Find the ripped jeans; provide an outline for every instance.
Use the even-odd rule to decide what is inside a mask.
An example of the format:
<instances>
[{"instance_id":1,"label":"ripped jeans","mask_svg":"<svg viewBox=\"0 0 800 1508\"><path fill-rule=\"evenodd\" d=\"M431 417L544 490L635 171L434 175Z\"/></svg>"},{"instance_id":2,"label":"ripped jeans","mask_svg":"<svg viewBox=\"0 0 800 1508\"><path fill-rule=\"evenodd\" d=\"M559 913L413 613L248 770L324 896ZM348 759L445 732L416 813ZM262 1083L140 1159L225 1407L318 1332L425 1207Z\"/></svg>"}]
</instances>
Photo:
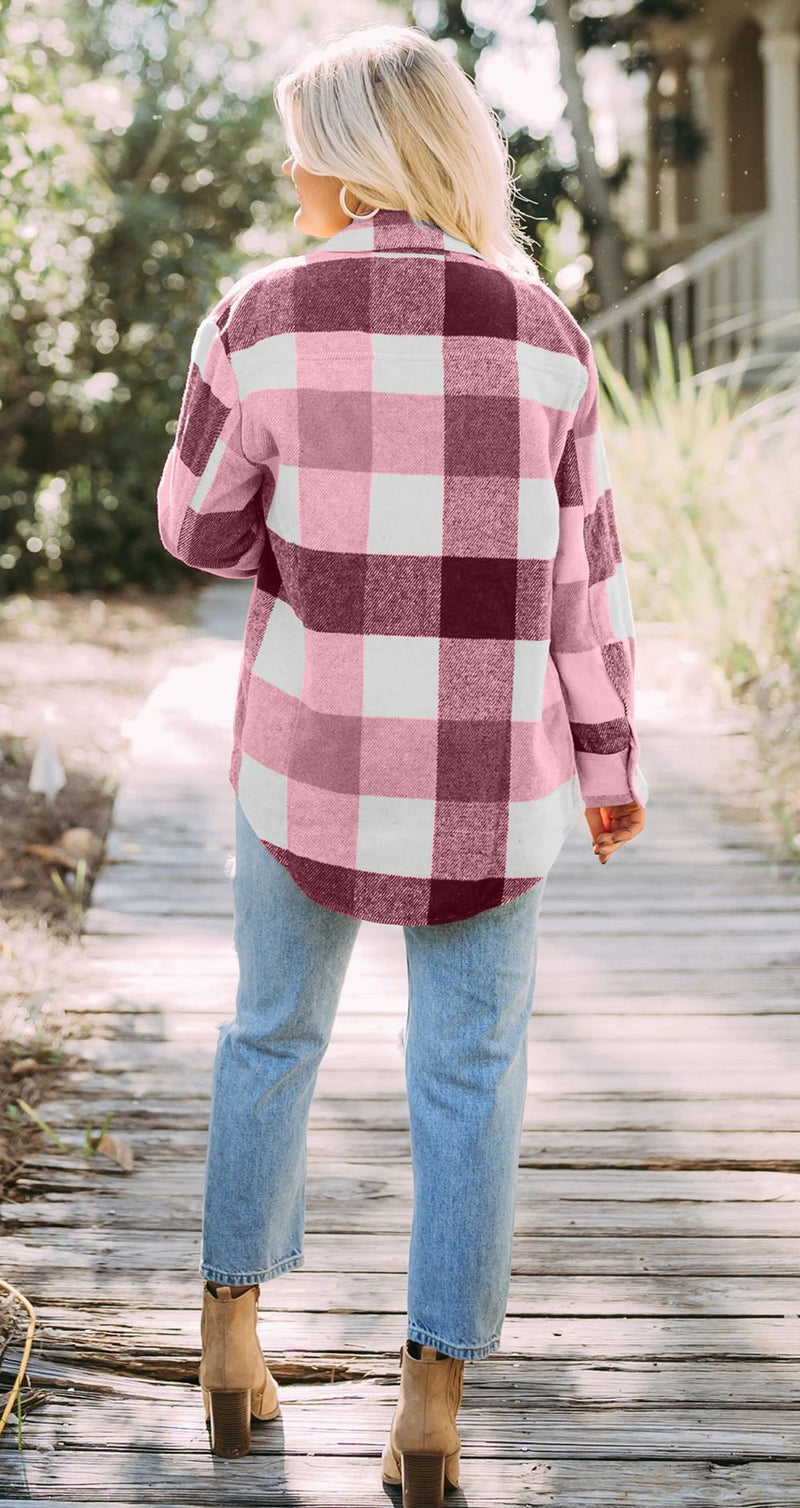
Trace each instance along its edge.
<instances>
[{"instance_id":1,"label":"ripped jeans","mask_svg":"<svg viewBox=\"0 0 800 1508\"><path fill-rule=\"evenodd\" d=\"M413 1173L413 1208L408 1262L407 1337L454 1357L474 1360L496 1352L508 1300L520 1140L527 1085L527 1033L535 986L538 917L546 879L512 901L457 922L404 927L408 982L405 1063ZM240 977L234 1019L220 1024L214 1066L205 1174L200 1275L220 1284L256 1284L303 1265L307 1123L319 1066L325 1054L360 920L314 903L261 843L236 801L235 938Z\"/></svg>"}]
</instances>

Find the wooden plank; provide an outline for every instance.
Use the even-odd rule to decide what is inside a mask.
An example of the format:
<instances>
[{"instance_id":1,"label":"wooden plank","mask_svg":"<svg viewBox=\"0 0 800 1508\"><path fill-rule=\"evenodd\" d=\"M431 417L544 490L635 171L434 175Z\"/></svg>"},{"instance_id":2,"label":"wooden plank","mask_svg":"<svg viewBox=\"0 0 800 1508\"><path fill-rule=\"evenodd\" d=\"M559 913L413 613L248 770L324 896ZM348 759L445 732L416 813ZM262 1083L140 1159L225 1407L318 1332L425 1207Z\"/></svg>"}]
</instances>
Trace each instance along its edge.
<instances>
[{"instance_id":1,"label":"wooden plank","mask_svg":"<svg viewBox=\"0 0 800 1508\"><path fill-rule=\"evenodd\" d=\"M501 1336L504 1357L590 1358L597 1361L641 1357L708 1357L752 1359L755 1340L761 1357L800 1361L800 1321L795 1313L780 1317L711 1315L685 1316L507 1316ZM195 1376L199 1346L199 1305L181 1308L159 1304L155 1309L145 1303L122 1311L115 1302L107 1306L99 1302L84 1311L43 1303L36 1308L42 1329L39 1356L68 1362L78 1355L120 1368L165 1376L165 1365L173 1377ZM272 1311L259 1317L259 1338L276 1372L300 1357L397 1354L406 1329L402 1315Z\"/></svg>"},{"instance_id":2,"label":"wooden plank","mask_svg":"<svg viewBox=\"0 0 800 1508\"><path fill-rule=\"evenodd\" d=\"M589 1235L615 1237L621 1240L680 1234L726 1237L797 1237L800 1233L800 1214L797 1203L732 1201L705 1207L701 1201L675 1199L638 1203L632 1200L569 1201L540 1199L529 1204L523 1197L518 1204L517 1229L521 1235L540 1235L569 1240L583 1240ZM170 1202L141 1211L136 1202L125 1203L118 1185L110 1181L104 1194L94 1189L77 1189L0 1206L0 1221L10 1230L36 1230L41 1226L92 1226L100 1235L110 1226L140 1233L145 1241L155 1245L158 1233L194 1232L200 1222L200 1194L171 1193ZM307 1232L321 1234L328 1232L356 1234L373 1231L407 1238L411 1219L411 1199L387 1198L385 1188L378 1183L372 1188L357 1179L336 1178L309 1182Z\"/></svg>"},{"instance_id":3,"label":"wooden plank","mask_svg":"<svg viewBox=\"0 0 800 1508\"><path fill-rule=\"evenodd\" d=\"M800 1052L781 1042L746 1040L734 1033L721 1033L719 1039L694 1039L686 1053L679 1052L672 1063L665 1063L662 1040L621 1036L605 1042L601 1034L575 1039L571 1034L548 1038L532 1036L529 1058L530 1076L537 1078L609 1076L611 1080L627 1075L657 1078L656 1088L665 1088L669 1078L689 1079L717 1074L721 1080L731 1077L743 1080L747 1068L756 1084L766 1073L777 1091L790 1092L797 1084ZM398 1012L393 1030L380 1039L334 1034L326 1050L319 1075L345 1070L355 1089L363 1072L375 1072L382 1081L403 1075L403 1058L400 1035L406 1016ZM84 1034L70 1042L70 1057L105 1073L160 1074L151 1042ZM217 1040L216 1024L208 1018L189 1030L176 1025L174 1038L161 1033L157 1042L162 1057L174 1053L173 1064L201 1073L210 1072ZM224 1020L233 1020L232 1008L224 1014Z\"/></svg>"},{"instance_id":4,"label":"wooden plank","mask_svg":"<svg viewBox=\"0 0 800 1508\"><path fill-rule=\"evenodd\" d=\"M628 1167L707 1170L714 1168L792 1172L800 1171L800 1131L675 1132L652 1127L642 1132L570 1129L545 1134L526 1127L521 1137L520 1165L524 1167ZM381 1130L360 1126L334 1127L312 1124L307 1135L308 1153L314 1162L360 1163L377 1156L381 1162L408 1162L410 1155L410 1136L407 1128ZM192 1128L163 1128L159 1125L129 1129L125 1132L139 1163L155 1164L173 1161L178 1152L186 1160L203 1160L207 1144L207 1127L204 1123ZM40 1173L50 1169L64 1170L63 1156L45 1151L27 1158L27 1166ZM80 1153L83 1135L64 1130L63 1124L57 1130Z\"/></svg>"},{"instance_id":5,"label":"wooden plank","mask_svg":"<svg viewBox=\"0 0 800 1508\"><path fill-rule=\"evenodd\" d=\"M682 1171L654 1169L543 1169L522 1167L518 1179L519 1199L524 1206L619 1203L704 1204L710 1217L716 1209L735 1203L782 1207L789 1211L800 1204L800 1180L794 1174L746 1170ZM59 1165L55 1152L46 1176L54 1179L56 1166L63 1172L64 1186L71 1179L86 1192L87 1199L109 1197L117 1204L160 1206L180 1196L190 1202L202 1189L204 1167L179 1159L153 1167L140 1165L128 1176L106 1157L94 1157L79 1164L64 1154ZM317 1197L333 1199L358 1194L365 1199L407 1201L412 1189L411 1165L367 1161L347 1163L340 1178L328 1165L309 1166L309 1187Z\"/></svg>"},{"instance_id":6,"label":"wooden plank","mask_svg":"<svg viewBox=\"0 0 800 1508\"><path fill-rule=\"evenodd\" d=\"M235 1461L235 1470L211 1456L200 1438L196 1453L172 1457L168 1451L155 1458L144 1446L121 1453L61 1452L58 1458L58 1499L53 1498L53 1453L28 1451L23 1462L10 1455L7 1486L25 1493L18 1501L45 1500L51 1504L112 1502L116 1508L135 1508L136 1504L165 1502L177 1508L198 1508L198 1503L255 1505L259 1508L332 1508L370 1508L387 1497L380 1484L378 1455L331 1459L312 1451L285 1458L261 1450ZM672 1461L666 1446L656 1459L622 1460L614 1454L575 1461L551 1445L526 1461L507 1461L500 1455L470 1461L463 1473L464 1500L477 1508L523 1508L619 1508L624 1501L642 1508L716 1508L790 1508L798 1477L796 1462L770 1460Z\"/></svg>"},{"instance_id":7,"label":"wooden plank","mask_svg":"<svg viewBox=\"0 0 800 1508\"><path fill-rule=\"evenodd\" d=\"M557 990L553 983L537 987L532 1017L533 1026L553 1019L564 1022L564 1029L591 1030L596 1017L598 1031L605 1020L626 1022L631 1030L646 1034L651 1026L655 1032L660 1015L670 1016L690 1030L693 1016L725 1023L726 1017L752 1017L752 1030L763 1025L769 1033L773 1016L790 1020L800 1012L800 986L792 993L772 987L753 988L739 995L686 992L680 995L632 992L628 995L591 993L580 996L577 990ZM65 992L59 997L65 1012L106 1015L148 1013L177 1016L188 1010L202 1015L224 1011L233 1013L238 976L235 963L210 978L203 976L187 979L183 970L164 970L158 961L159 978L154 980L152 967L137 974L121 968L109 969L107 976L84 986L76 993ZM406 1010L407 990L395 981L372 983L365 981L344 983L338 1018L370 1014L377 1018ZM740 1029L733 1020L732 1030Z\"/></svg>"},{"instance_id":8,"label":"wooden plank","mask_svg":"<svg viewBox=\"0 0 800 1508\"><path fill-rule=\"evenodd\" d=\"M696 934L685 933L679 923L652 938L634 925L609 926L585 937L582 931L569 936L569 948L573 969L583 959L589 959L593 968L613 966L618 970L666 971L673 966L677 973L692 967L714 968L742 964L750 967L797 962L800 952L794 929L781 924L775 929L738 927L732 922L730 927L699 928ZM181 947L188 957L196 959L196 939L201 934L207 947L209 937L232 947L231 924L229 916L197 915L195 932L189 924L185 911L180 915L180 932L176 927L176 919L168 915L128 913L91 908L86 935L145 939L159 952L163 942L173 951ZM556 938L548 937L551 956L556 960ZM675 956L675 942L680 942L680 957Z\"/></svg>"},{"instance_id":9,"label":"wooden plank","mask_svg":"<svg viewBox=\"0 0 800 1508\"><path fill-rule=\"evenodd\" d=\"M611 865L602 869L588 863L590 838L587 830L587 862L575 865L567 883L561 865L548 876L539 924L542 937L564 926L566 918L580 917L619 920L619 903L629 912L672 918L702 914L717 915L741 902L741 893L729 872L716 865L699 865L690 878L683 876L683 882L665 885L660 908L655 894L642 886L641 861L632 845L618 855L621 861L612 878ZM233 909L232 862L234 850L222 851L211 859L188 847L170 855L112 863L102 870L94 890L105 910L149 897L136 894L146 879L150 896L169 902L179 895L194 903L209 897L215 905L226 899L230 915ZM747 910L740 915L796 915L800 894L789 869L779 889L770 866L750 866L755 872L748 879ZM678 878L678 865L674 864L675 882ZM364 921L362 927L381 925Z\"/></svg>"},{"instance_id":10,"label":"wooden plank","mask_svg":"<svg viewBox=\"0 0 800 1508\"><path fill-rule=\"evenodd\" d=\"M797 1075L788 1066L780 1072L765 1064L749 1072L745 1060L735 1065L677 1066L669 1074L654 1064L651 1069L614 1063L604 1069L603 1063L545 1068L534 1060L529 1063L528 1092L530 1096L630 1095L676 1100L678 1084L686 1098L698 1097L732 1099L767 1098L773 1092L778 1098L796 1102ZM367 1098L401 1097L406 1090L402 1059L395 1065L353 1068L344 1081L333 1057L326 1054L318 1075L319 1094L325 1099L351 1102ZM156 1082L144 1072L115 1066L108 1062L97 1064L89 1053L82 1056L83 1066L74 1069L74 1082L89 1087L95 1101L110 1092L149 1101L159 1098ZM182 1075L188 1096L197 1100L211 1093L211 1057L187 1046L168 1059L174 1075ZM158 1050L165 1056L163 1045L158 1043ZM166 1096L166 1085L160 1095Z\"/></svg>"},{"instance_id":11,"label":"wooden plank","mask_svg":"<svg viewBox=\"0 0 800 1508\"><path fill-rule=\"evenodd\" d=\"M542 955L537 964L536 999L545 996L567 1002L570 996L580 991L578 1005L595 997L605 1000L610 995L660 998L679 987L682 995L703 995L707 1000L724 999L757 1003L789 994L797 1009L798 975L796 964L771 962L767 972L761 963L726 968L724 961L712 968L687 968L680 955L673 959L672 967L644 970L623 960L609 961L601 971L591 969L586 962L564 957L557 966ZM236 976L237 964L232 939L216 939L211 946L199 935L193 942L166 936L151 953L149 975L156 971L166 979L197 978L200 982L219 977L224 982ZM85 937L80 949L98 970L105 965L110 987L117 980L142 976L141 948L137 938L109 940L101 962L91 948L94 942L101 944L101 939ZM397 982L397 973L388 970L386 979Z\"/></svg>"},{"instance_id":12,"label":"wooden plank","mask_svg":"<svg viewBox=\"0 0 800 1508\"><path fill-rule=\"evenodd\" d=\"M703 1074L743 1076L745 1067L755 1083L766 1073L776 1088L797 1086L800 1069L800 1048L794 1052L785 1044L753 1039L742 1042L735 1032L715 1039L694 1039L685 1056L681 1053L670 1067L664 1064L663 1041L621 1036L606 1043L601 1035L575 1040L569 1033L560 1038L534 1038L531 1047L531 1079L605 1075L656 1075L663 1084L667 1075L696 1077ZM382 1076L402 1075L403 1055L399 1036L406 1017L398 1014L394 1029L381 1038L334 1035L326 1050L319 1074L347 1072L348 1082L364 1071ZM70 1043L70 1055L106 1072L122 1071L133 1073L153 1070L153 1045L136 1037L85 1036ZM217 1036L212 1022L197 1023L192 1033L180 1032L174 1037L159 1036L158 1041L168 1047L180 1042L180 1063L209 1071Z\"/></svg>"},{"instance_id":13,"label":"wooden plank","mask_svg":"<svg viewBox=\"0 0 800 1508\"><path fill-rule=\"evenodd\" d=\"M571 1130L598 1133L609 1131L652 1132L662 1136L677 1127L686 1137L694 1133L729 1133L735 1129L749 1135L795 1132L800 1126L800 1111L796 1094L764 1096L683 1093L679 1098L669 1093L641 1093L636 1090L582 1093L546 1093L540 1088L527 1096L523 1126L529 1131ZM120 1092L119 1075L92 1074L90 1081L95 1099L102 1103L104 1114L113 1111L115 1128L161 1130L177 1127L197 1127L206 1133L209 1121L209 1097L207 1083L186 1087L186 1099L176 1100L173 1083L149 1083L147 1098ZM364 1128L377 1134L409 1127L406 1093L400 1088L396 1093L353 1099L319 1092L311 1105L310 1126L321 1131L330 1128ZM71 1096L42 1100L42 1113L55 1130L67 1133L70 1127L85 1131L86 1107L82 1089L90 1077L84 1073Z\"/></svg>"},{"instance_id":14,"label":"wooden plank","mask_svg":"<svg viewBox=\"0 0 800 1508\"><path fill-rule=\"evenodd\" d=\"M683 1043L726 1044L765 1051L768 1045L777 1044L780 1050L795 1048L800 1056L800 1010L742 1016L704 1011L687 1016L676 1012L633 1015L609 1011L587 1015L538 1010L532 1014L529 1043L605 1047L612 1043L645 1043L659 1049L679 1036ZM218 990L200 1001L189 986L178 998L170 993L168 1022L163 1008L146 1005L137 990L131 990L128 1000L118 991L112 1003L105 992L97 992L93 1004L85 994L75 1000L61 1001L65 1014L81 1016L86 1040L127 1040L131 1033L149 1040L175 1040L193 1033L209 1039L209 1017L215 1023L221 1014L230 1019L235 1013L236 998ZM376 1003L377 990L357 994L347 992L333 1026L332 1042L368 1044L378 1051L385 1042L396 1042L407 1020L407 1002L404 994L382 990Z\"/></svg>"},{"instance_id":15,"label":"wooden plank","mask_svg":"<svg viewBox=\"0 0 800 1508\"><path fill-rule=\"evenodd\" d=\"M591 1315L596 1316L633 1315L775 1317L797 1310L798 1288L796 1277L751 1277L654 1274L587 1276L576 1286L573 1275L517 1275L512 1285L508 1313L515 1317ZM262 1307L272 1313L347 1313L404 1315L407 1286L404 1273L319 1272L303 1269L262 1284ZM120 1314L139 1304L143 1296L141 1285L132 1290L129 1270L103 1262L102 1285L92 1266L70 1267L70 1296L72 1305L90 1308L93 1315L98 1306L118 1305ZM63 1273L17 1264L4 1252L3 1272L8 1281L19 1282L33 1305L55 1305L63 1294ZM154 1274L168 1295L171 1307L187 1307L199 1303L200 1275L184 1264L176 1270Z\"/></svg>"},{"instance_id":16,"label":"wooden plank","mask_svg":"<svg viewBox=\"0 0 800 1508\"><path fill-rule=\"evenodd\" d=\"M567 937L571 942L578 926L582 937L607 936L609 932L639 939L645 931L649 937L673 936L679 931L682 938L704 936L712 925L716 936L782 935L800 920L800 902L768 892L767 899L748 903L748 911L737 913L733 888L710 898L702 890L697 900L685 895L680 904L659 905L655 896L643 895L641 881L622 898L617 894L595 898L589 891L581 898L572 894L569 905L558 902L558 909L548 906L549 894L542 907L538 933L542 949L552 940ZM155 873L141 889L132 890L130 877L118 875L114 885L108 883L99 891L98 910L123 917L162 918L206 918L232 924L230 881L221 882L215 877L199 884L188 875L166 885ZM624 906L624 914L619 916L620 901Z\"/></svg>"},{"instance_id":17,"label":"wooden plank","mask_svg":"<svg viewBox=\"0 0 800 1508\"><path fill-rule=\"evenodd\" d=\"M624 1034L577 1030L573 1033L548 1022L547 1027L529 1032L530 1087L580 1068L583 1077L597 1077L607 1059L617 1074L655 1073L676 1033ZM98 1031L98 1018L86 1023L83 1037L76 1041L71 1055L106 1073L137 1068L136 1060L158 1043L173 1051L178 1043L185 1061L189 1050L198 1069L205 1066L214 1049L215 1026L233 1019L232 1009L205 1020L196 1015L170 1019L169 1030L164 1031L158 1019L129 1021L123 1014ZM692 1058L693 1077L716 1070L720 1077L740 1072L741 1061L746 1058L757 1084L769 1074L777 1090L784 1081L795 1057L800 1057L797 1033L790 1023L787 1033L769 1033L761 1043L754 1034L722 1030L718 1035L686 1033L685 1050ZM355 1019L348 1017L348 1031L334 1029L322 1062L319 1089L324 1089L324 1071L337 1071L337 1076L367 1070L373 1064L381 1079L404 1061L405 1012L385 1017L380 1031L373 1035L368 1020L359 1032Z\"/></svg>"},{"instance_id":18,"label":"wooden plank","mask_svg":"<svg viewBox=\"0 0 800 1508\"><path fill-rule=\"evenodd\" d=\"M461 1425L463 1470L466 1478L472 1459L490 1456L499 1449L507 1461L527 1461L532 1455L585 1460L640 1457L669 1452L670 1459L695 1460L746 1450L749 1459L800 1460L800 1410L788 1408L671 1408L666 1418L663 1408L616 1409L550 1408L539 1403L521 1415L484 1403L478 1412L467 1400ZM380 1455L389 1428L395 1400L390 1390L366 1382L344 1394L341 1383L329 1393L323 1386L298 1390L283 1403L278 1427L255 1430L259 1455L306 1456L310 1440L316 1453L334 1461L341 1456ZM125 1450L131 1437L145 1438L156 1470L161 1455L186 1455L192 1460L205 1444L206 1431L200 1399L175 1401L157 1413L147 1402L134 1398L121 1399L105 1395L100 1405L107 1450ZM37 1419L37 1450L91 1451L93 1415L98 1408L97 1399L55 1400Z\"/></svg>"},{"instance_id":19,"label":"wooden plank","mask_svg":"<svg viewBox=\"0 0 800 1508\"><path fill-rule=\"evenodd\" d=\"M617 1359L613 1365L576 1359L566 1369L561 1361L542 1358L512 1359L498 1353L485 1361L468 1365L465 1371L467 1403L472 1412L483 1407L518 1416L522 1408L625 1408L674 1404L678 1400L680 1407L719 1407L722 1397L741 1407L757 1407L765 1401L765 1373L780 1408L795 1409L800 1402L800 1376L794 1362L771 1358L766 1369L761 1359ZM33 1385L51 1388L58 1397L73 1388L86 1400L104 1394L147 1401L155 1411L168 1410L176 1400L197 1407L197 1387L193 1382L168 1382L95 1367L33 1359L26 1373ZM363 1396L364 1382L374 1389L380 1376L380 1397L386 1393L385 1382L398 1383L398 1357L375 1358L377 1371L364 1378L331 1382L321 1372L303 1382L281 1381L281 1402L342 1402ZM0 1381L13 1381L20 1353L11 1347L0 1365Z\"/></svg>"},{"instance_id":20,"label":"wooden plank","mask_svg":"<svg viewBox=\"0 0 800 1508\"><path fill-rule=\"evenodd\" d=\"M566 1276L635 1275L723 1276L796 1277L800 1274L800 1238L752 1236L739 1238L689 1234L649 1236L637 1233L634 1239L586 1235L579 1241L517 1233L513 1247L513 1285L519 1277L559 1274ZM96 1272L99 1290L113 1271L159 1273L170 1280L179 1271L195 1273L200 1250L200 1228L185 1234L162 1232L156 1249L139 1234L113 1227L100 1233L94 1227L41 1225L29 1240L6 1231L3 1240L3 1257L18 1273L39 1275L44 1260L69 1273L82 1268ZM304 1273L388 1273L406 1275L407 1245L393 1235L372 1231L353 1235L327 1231L306 1234ZM262 1285L262 1308L271 1302L269 1285Z\"/></svg>"}]
</instances>

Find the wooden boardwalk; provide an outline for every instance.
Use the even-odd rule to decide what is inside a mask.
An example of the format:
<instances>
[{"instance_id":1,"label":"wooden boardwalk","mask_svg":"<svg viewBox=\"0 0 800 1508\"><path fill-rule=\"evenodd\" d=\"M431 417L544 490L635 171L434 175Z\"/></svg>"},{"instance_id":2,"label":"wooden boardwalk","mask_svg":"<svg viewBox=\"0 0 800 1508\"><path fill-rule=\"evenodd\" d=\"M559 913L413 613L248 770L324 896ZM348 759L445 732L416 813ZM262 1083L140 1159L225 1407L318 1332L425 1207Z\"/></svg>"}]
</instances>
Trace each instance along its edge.
<instances>
[{"instance_id":1,"label":"wooden boardwalk","mask_svg":"<svg viewBox=\"0 0 800 1508\"><path fill-rule=\"evenodd\" d=\"M698 1508L796 1508L800 1501L800 1106L798 1102L800 896L796 869L775 863L748 810L748 736L738 714L717 710L672 630L638 627L639 730L652 799L644 835L600 867L583 823L570 836L543 901L512 1288L501 1353L468 1367L462 1415L463 1485L451 1506ZM230 1462L210 1456L198 1386L200 1278L196 1271L211 1068L218 1024L233 1013L236 970L225 859L232 847L233 797L226 780L233 693L248 587L223 582L208 589L202 627L139 716L130 773L118 799L110 863L97 884L85 942L88 984L68 999L85 1061L66 1097L42 1106L48 1121L77 1148L90 1112L130 1138L137 1159L130 1174L108 1161L43 1150L29 1172L30 1201L4 1206L1 1271L34 1301L41 1322L28 1375L48 1389L47 1402L24 1420L25 1449L18 1452L13 1419L0 1439L0 1497L5 1501L292 1505L349 1508L385 1503L378 1460L395 1401L412 1189L400 1043L406 1008L402 930L363 922L311 1116L306 1268L261 1287L260 1338L282 1388L283 1420L255 1427L253 1455ZM7 1385L20 1352L7 1352L2 1375Z\"/></svg>"}]
</instances>

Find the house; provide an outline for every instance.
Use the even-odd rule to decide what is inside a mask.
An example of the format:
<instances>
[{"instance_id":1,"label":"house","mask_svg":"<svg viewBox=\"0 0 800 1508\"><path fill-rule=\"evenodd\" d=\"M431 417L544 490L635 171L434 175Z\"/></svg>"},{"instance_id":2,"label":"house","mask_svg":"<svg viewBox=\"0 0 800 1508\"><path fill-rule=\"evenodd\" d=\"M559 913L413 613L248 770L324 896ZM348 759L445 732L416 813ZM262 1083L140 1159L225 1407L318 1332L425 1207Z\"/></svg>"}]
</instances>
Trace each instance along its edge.
<instances>
[{"instance_id":1,"label":"house","mask_svg":"<svg viewBox=\"0 0 800 1508\"><path fill-rule=\"evenodd\" d=\"M653 19L650 33L660 66L649 76L637 236L647 264L647 277L636 290L583 325L592 339L602 339L616 365L636 387L641 383L640 342L652 349L653 317L664 315L674 344L690 341L696 370L712 371L747 350L748 382L766 378L788 351L800 352L800 0L704 0L695 15L680 22ZM662 149L664 122L686 120L691 114L706 135L707 147L695 161L669 162Z\"/></svg>"}]
</instances>

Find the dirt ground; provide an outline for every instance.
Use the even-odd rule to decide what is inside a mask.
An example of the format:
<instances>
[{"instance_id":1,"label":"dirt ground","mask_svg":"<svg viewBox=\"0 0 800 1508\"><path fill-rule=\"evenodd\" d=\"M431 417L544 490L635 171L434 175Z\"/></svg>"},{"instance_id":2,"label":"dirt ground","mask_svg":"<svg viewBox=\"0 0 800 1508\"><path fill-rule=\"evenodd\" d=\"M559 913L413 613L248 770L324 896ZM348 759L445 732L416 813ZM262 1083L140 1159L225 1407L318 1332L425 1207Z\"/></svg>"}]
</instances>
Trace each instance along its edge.
<instances>
[{"instance_id":1,"label":"dirt ground","mask_svg":"<svg viewBox=\"0 0 800 1508\"><path fill-rule=\"evenodd\" d=\"M15 1188L28 1149L47 1145L47 1137L30 1113L71 1065L67 1030L59 1006L59 988L78 977L80 963L77 942L109 825L115 793L126 762L130 723L193 621L196 589L187 588L159 599L134 591L111 597L57 595L40 600L17 594L0 601L0 1200L23 1197ZM51 744L67 779L53 798L28 788L34 755L44 736Z\"/></svg>"}]
</instances>

